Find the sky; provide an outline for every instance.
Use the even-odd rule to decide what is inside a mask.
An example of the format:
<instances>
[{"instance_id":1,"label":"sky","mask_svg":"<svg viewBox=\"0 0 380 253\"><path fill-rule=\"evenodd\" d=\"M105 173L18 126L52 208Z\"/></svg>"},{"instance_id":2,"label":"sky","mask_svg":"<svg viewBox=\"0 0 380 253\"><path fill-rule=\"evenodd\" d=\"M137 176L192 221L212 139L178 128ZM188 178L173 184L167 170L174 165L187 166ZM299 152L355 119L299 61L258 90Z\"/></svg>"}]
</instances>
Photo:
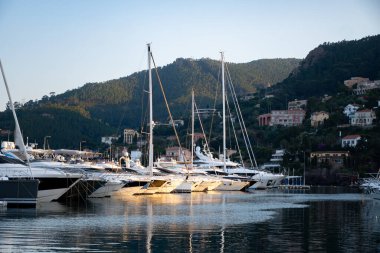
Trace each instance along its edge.
<instances>
[{"instance_id":1,"label":"sky","mask_svg":"<svg viewBox=\"0 0 380 253\"><path fill-rule=\"evenodd\" d=\"M310 50L325 42L334 42L357 39L372 35L380 34L380 1L376 0L232 0L149 0L145 1L109 0L0 0L0 56L11 93L13 101L23 102L39 99L53 91L57 94L80 87L89 82L100 82L119 78L147 68L146 43L152 43L152 51L158 66L162 66L172 63L178 57L199 59L205 57L219 60L219 51L225 51L225 61L239 63L266 58L305 58ZM8 99L6 95L3 80L0 80L0 110L4 110Z\"/></svg>"}]
</instances>

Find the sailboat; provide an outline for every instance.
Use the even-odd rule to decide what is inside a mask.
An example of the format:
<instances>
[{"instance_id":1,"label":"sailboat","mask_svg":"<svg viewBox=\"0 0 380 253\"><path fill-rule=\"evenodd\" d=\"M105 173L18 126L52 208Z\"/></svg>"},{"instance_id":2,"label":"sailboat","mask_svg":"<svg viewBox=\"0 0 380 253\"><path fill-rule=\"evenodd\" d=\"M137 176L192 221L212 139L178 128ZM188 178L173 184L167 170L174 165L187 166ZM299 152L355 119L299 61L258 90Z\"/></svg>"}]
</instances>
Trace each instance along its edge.
<instances>
[{"instance_id":1,"label":"sailboat","mask_svg":"<svg viewBox=\"0 0 380 253\"><path fill-rule=\"evenodd\" d=\"M28 206L35 207L37 202L37 197L39 181L33 177L29 167L28 173L23 177L13 178L12 173L13 163L2 154L0 154L0 201L3 205L12 206ZM15 120L16 125L16 129L19 130L18 122L10 94L2 64L0 59L0 66L4 82L10 102L10 104Z\"/></svg>"},{"instance_id":2,"label":"sailboat","mask_svg":"<svg viewBox=\"0 0 380 253\"><path fill-rule=\"evenodd\" d=\"M247 178L236 176L238 175L229 175L231 174L227 169L227 164L230 166L236 166L239 164L227 160L226 153L226 111L225 90L224 67L224 54L225 53L221 52L222 81L222 100L223 112L222 116L223 122L223 131L222 135L223 143L223 152L222 159L214 159L211 153L207 150L205 154L201 154L199 146L194 150L198 158L197 162L198 168L202 169L208 173L214 175L218 177L220 181L219 185L218 185L211 190L222 191L238 191L243 190L252 184ZM217 169L218 167L223 169L221 170Z\"/></svg>"},{"instance_id":3,"label":"sailboat","mask_svg":"<svg viewBox=\"0 0 380 253\"><path fill-rule=\"evenodd\" d=\"M23 179L38 180L38 185L37 202L49 202L57 199L70 189L73 185L77 183L82 176L82 174L70 173L63 172L62 170L56 169L49 169L31 166L26 148L22 137L20 128L9 90L6 80L3 68L0 61L1 70L8 95L11 108L15 123L15 143L18 147L26 161L26 163L11 153L2 154L2 160L7 162L0 164L0 176L6 177L10 180L19 180Z\"/></svg>"},{"instance_id":4,"label":"sailboat","mask_svg":"<svg viewBox=\"0 0 380 253\"><path fill-rule=\"evenodd\" d=\"M169 193L173 191L184 179L178 177L158 176L153 176L153 129L155 124L153 120L153 99L152 90L153 92L152 84L152 80L151 61L152 57L151 48L151 44L147 44L148 54L148 66L149 88L149 157L148 166L150 181L134 194L137 195L149 195L157 193Z\"/></svg>"},{"instance_id":5,"label":"sailboat","mask_svg":"<svg viewBox=\"0 0 380 253\"><path fill-rule=\"evenodd\" d=\"M183 165L177 165L179 166L172 171L179 171L184 175L186 175L185 179L173 192L183 193L198 192L202 192L214 189L216 187L220 184L220 180L215 178L211 178L208 174L203 171L198 169L199 168L194 167L194 108L194 89L192 92L192 106L191 112L192 110L191 139L191 152L190 165L189 163L190 169L186 163L184 168Z\"/></svg>"}]
</instances>

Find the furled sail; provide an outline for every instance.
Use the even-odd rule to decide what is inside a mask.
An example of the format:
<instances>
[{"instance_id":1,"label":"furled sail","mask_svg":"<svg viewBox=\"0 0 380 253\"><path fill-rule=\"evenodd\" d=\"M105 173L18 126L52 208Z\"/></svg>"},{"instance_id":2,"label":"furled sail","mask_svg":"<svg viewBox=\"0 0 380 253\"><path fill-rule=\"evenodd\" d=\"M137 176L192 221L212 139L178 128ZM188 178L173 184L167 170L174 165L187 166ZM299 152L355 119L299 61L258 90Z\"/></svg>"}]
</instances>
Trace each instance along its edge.
<instances>
[{"instance_id":1,"label":"furled sail","mask_svg":"<svg viewBox=\"0 0 380 253\"><path fill-rule=\"evenodd\" d=\"M18 129L17 131L17 125L16 128L14 132L14 140L16 147L17 148L24 154L26 152L25 147L21 133Z\"/></svg>"}]
</instances>

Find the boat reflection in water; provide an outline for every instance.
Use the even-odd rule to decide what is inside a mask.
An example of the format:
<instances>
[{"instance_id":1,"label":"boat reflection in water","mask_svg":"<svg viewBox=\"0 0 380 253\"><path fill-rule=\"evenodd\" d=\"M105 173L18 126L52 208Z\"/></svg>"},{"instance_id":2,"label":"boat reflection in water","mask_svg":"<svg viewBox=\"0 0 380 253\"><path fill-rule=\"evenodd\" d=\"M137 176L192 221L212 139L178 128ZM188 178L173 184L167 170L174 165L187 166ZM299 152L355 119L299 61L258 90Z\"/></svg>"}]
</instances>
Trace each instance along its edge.
<instances>
[{"instance_id":1,"label":"boat reflection in water","mask_svg":"<svg viewBox=\"0 0 380 253\"><path fill-rule=\"evenodd\" d=\"M168 194L141 196L128 195L116 198L92 199L78 206L68 206L58 203L46 203L37 207L33 215L14 209L0 210L0 252L49 252L53 251L88 252L106 251L115 252L279 252L287 251L298 252L314 251L355 252L377 252L380 246L380 202L358 193L314 194L285 194L278 192L257 192L253 193L235 192L214 193Z\"/></svg>"}]
</instances>

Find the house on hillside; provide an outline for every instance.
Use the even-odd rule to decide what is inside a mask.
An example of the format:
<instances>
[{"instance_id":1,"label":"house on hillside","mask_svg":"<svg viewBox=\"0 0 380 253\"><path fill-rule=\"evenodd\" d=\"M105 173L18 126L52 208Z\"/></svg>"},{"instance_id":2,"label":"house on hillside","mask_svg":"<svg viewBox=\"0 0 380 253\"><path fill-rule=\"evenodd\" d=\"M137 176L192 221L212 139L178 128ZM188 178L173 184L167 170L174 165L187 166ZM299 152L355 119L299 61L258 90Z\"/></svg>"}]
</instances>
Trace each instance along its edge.
<instances>
[{"instance_id":1,"label":"house on hillside","mask_svg":"<svg viewBox=\"0 0 380 253\"><path fill-rule=\"evenodd\" d=\"M271 113L265 113L267 114L263 114L259 115L258 119L259 121L259 126L269 126L271 123Z\"/></svg>"},{"instance_id":2,"label":"house on hillside","mask_svg":"<svg viewBox=\"0 0 380 253\"><path fill-rule=\"evenodd\" d=\"M266 99L272 98L276 97L272 94L268 94L266 95L265 95L263 99Z\"/></svg>"},{"instance_id":3,"label":"house on hillside","mask_svg":"<svg viewBox=\"0 0 380 253\"><path fill-rule=\"evenodd\" d=\"M361 136L359 135L348 135L342 138L342 142L341 144L343 148L348 147L356 147L356 144L357 146L359 140L361 140Z\"/></svg>"},{"instance_id":4,"label":"house on hillside","mask_svg":"<svg viewBox=\"0 0 380 253\"><path fill-rule=\"evenodd\" d=\"M356 111L352 117L350 119L350 124L353 126L370 126L373 124L373 120L376 119L376 115L374 111L370 109L363 109L365 110Z\"/></svg>"},{"instance_id":5,"label":"house on hillside","mask_svg":"<svg viewBox=\"0 0 380 253\"><path fill-rule=\"evenodd\" d=\"M380 80L376 80L374 81L370 81L362 82L357 85L357 88L353 89L353 93L356 95L362 95L368 92L369 91L376 89L380 89Z\"/></svg>"},{"instance_id":6,"label":"house on hillside","mask_svg":"<svg viewBox=\"0 0 380 253\"><path fill-rule=\"evenodd\" d=\"M14 142L6 141L2 141L1 144L1 149L16 149L16 146Z\"/></svg>"},{"instance_id":7,"label":"house on hillside","mask_svg":"<svg viewBox=\"0 0 380 253\"><path fill-rule=\"evenodd\" d=\"M305 117L306 112L304 110L300 109L293 109L291 110L273 110L271 114L271 125L293 126L297 126L301 125Z\"/></svg>"},{"instance_id":8,"label":"house on hillside","mask_svg":"<svg viewBox=\"0 0 380 253\"><path fill-rule=\"evenodd\" d=\"M351 89L355 84L359 84L360 83L369 81L369 78L359 77L351 77L351 79L347 80L344 81L344 85L349 88Z\"/></svg>"},{"instance_id":9,"label":"house on hillside","mask_svg":"<svg viewBox=\"0 0 380 253\"><path fill-rule=\"evenodd\" d=\"M124 129L124 134L123 143L128 144L133 144L133 141L134 137L139 137L139 133L136 131L132 129Z\"/></svg>"},{"instance_id":10,"label":"house on hillside","mask_svg":"<svg viewBox=\"0 0 380 253\"><path fill-rule=\"evenodd\" d=\"M247 101L252 99L256 97L255 96L256 92L249 92L251 93L247 93L240 98L242 101Z\"/></svg>"},{"instance_id":11,"label":"house on hillside","mask_svg":"<svg viewBox=\"0 0 380 253\"><path fill-rule=\"evenodd\" d=\"M313 127L317 127L321 125L323 125L325 120L329 119L329 113L322 111L318 112L315 112L311 114L311 119L310 117L311 122L311 126Z\"/></svg>"},{"instance_id":12,"label":"house on hillside","mask_svg":"<svg viewBox=\"0 0 380 253\"><path fill-rule=\"evenodd\" d=\"M182 148L182 153L181 155L180 148L176 146L177 147L169 147L165 149L165 157L170 159L170 158L174 159L178 161L184 161L183 157L187 158L186 159L186 160L190 160L191 158L191 153L188 149L184 148Z\"/></svg>"},{"instance_id":13,"label":"house on hillside","mask_svg":"<svg viewBox=\"0 0 380 253\"><path fill-rule=\"evenodd\" d=\"M293 101L288 102L288 110L303 109L305 109L307 105L307 100L298 100L296 99Z\"/></svg>"},{"instance_id":14,"label":"house on hillside","mask_svg":"<svg viewBox=\"0 0 380 253\"><path fill-rule=\"evenodd\" d=\"M344 108L343 112L347 117L351 118L360 107L359 105L355 104L349 104Z\"/></svg>"},{"instance_id":15,"label":"house on hillside","mask_svg":"<svg viewBox=\"0 0 380 253\"><path fill-rule=\"evenodd\" d=\"M104 136L106 137L101 137L101 143L104 143L110 145L112 144L112 142L116 141L120 138L117 136Z\"/></svg>"},{"instance_id":16,"label":"house on hillside","mask_svg":"<svg viewBox=\"0 0 380 253\"><path fill-rule=\"evenodd\" d=\"M347 151L318 151L314 152L310 152L310 158L314 163L315 161L318 166L328 165L333 169L339 169L344 167L344 164L346 160L350 157L350 153Z\"/></svg>"},{"instance_id":17,"label":"house on hillside","mask_svg":"<svg viewBox=\"0 0 380 253\"><path fill-rule=\"evenodd\" d=\"M264 125L272 126L279 125L287 127L290 126L296 126L301 125L305 117L306 112L304 110L300 109L294 109L290 110L273 110L271 113L267 114L263 114L258 117L260 127L261 126L266 126Z\"/></svg>"}]
</instances>

